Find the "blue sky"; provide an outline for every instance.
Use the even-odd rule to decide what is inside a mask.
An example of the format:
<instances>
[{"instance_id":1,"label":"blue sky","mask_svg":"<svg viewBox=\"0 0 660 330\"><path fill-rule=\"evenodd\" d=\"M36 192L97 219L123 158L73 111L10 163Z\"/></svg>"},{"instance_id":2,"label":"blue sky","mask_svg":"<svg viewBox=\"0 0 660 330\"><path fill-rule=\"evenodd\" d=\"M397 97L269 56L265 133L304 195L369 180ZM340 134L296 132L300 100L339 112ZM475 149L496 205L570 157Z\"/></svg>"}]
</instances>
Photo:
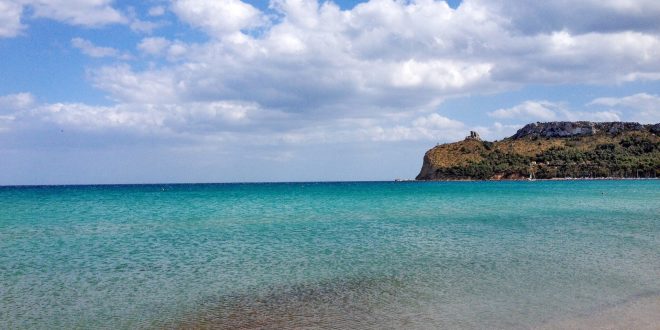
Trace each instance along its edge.
<instances>
[{"instance_id":1,"label":"blue sky","mask_svg":"<svg viewBox=\"0 0 660 330\"><path fill-rule=\"evenodd\" d=\"M660 121L660 3L654 0L621 1L609 0L526 2L499 0L434 1L426 0L315 1L311 0L153 0L140 2L103 0L0 0L0 184L375 180L415 177L425 151L437 143L459 140L474 129L490 140L506 137L528 122L557 120L634 121L649 123Z\"/></svg>"}]
</instances>

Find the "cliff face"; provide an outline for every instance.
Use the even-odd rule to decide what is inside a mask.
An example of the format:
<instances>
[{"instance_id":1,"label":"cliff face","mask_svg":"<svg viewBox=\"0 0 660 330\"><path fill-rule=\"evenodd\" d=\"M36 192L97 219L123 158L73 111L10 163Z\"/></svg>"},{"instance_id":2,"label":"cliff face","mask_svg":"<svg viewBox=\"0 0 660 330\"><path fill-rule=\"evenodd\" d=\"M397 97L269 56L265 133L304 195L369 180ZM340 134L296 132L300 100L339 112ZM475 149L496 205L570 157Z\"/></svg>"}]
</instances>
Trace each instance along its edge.
<instances>
[{"instance_id":1,"label":"cliff face","mask_svg":"<svg viewBox=\"0 0 660 330\"><path fill-rule=\"evenodd\" d=\"M482 141L474 131L463 141L436 146L425 153L423 166L416 180L475 180L523 179L531 176L536 178L591 177L660 177L660 124L642 125L638 123L612 122L596 123L583 121L579 122L555 122L527 124L512 136L501 141L494 142Z\"/></svg>"}]
</instances>

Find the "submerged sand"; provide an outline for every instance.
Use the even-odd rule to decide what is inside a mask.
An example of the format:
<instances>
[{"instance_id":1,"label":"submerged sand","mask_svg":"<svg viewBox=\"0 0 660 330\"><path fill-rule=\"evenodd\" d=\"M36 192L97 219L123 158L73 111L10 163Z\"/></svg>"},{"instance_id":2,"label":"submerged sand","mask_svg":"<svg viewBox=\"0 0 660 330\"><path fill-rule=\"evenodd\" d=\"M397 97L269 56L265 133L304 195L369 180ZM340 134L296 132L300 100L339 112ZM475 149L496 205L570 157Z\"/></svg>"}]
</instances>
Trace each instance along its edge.
<instances>
[{"instance_id":1,"label":"submerged sand","mask_svg":"<svg viewBox=\"0 0 660 330\"><path fill-rule=\"evenodd\" d=\"M183 329L445 329L483 329L484 324L490 323L486 319L451 322L452 314L436 315L431 311L420 309L418 314L412 311L400 313L395 310L382 310L370 308L369 303L360 299L372 289L373 283L357 282L343 284L341 289L336 291L337 287L323 290L302 287L284 294L265 295L257 299L242 297L198 314L173 327ZM521 320L517 322L513 320L499 322L496 315L489 329L536 329L540 330L561 329L647 329L660 330L660 294L654 291L644 295L631 297L612 304L597 306L591 310L578 312L565 318L552 318L538 325ZM383 300L396 299L394 295L386 295ZM346 284L352 286L346 291Z\"/></svg>"},{"instance_id":2,"label":"submerged sand","mask_svg":"<svg viewBox=\"0 0 660 330\"><path fill-rule=\"evenodd\" d=\"M656 295L655 296L643 297L612 306L608 306L593 313L562 320L547 323L535 329L543 330L558 329L588 329L613 330L617 329L654 330L660 329L660 296Z\"/></svg>"}]
</instances>

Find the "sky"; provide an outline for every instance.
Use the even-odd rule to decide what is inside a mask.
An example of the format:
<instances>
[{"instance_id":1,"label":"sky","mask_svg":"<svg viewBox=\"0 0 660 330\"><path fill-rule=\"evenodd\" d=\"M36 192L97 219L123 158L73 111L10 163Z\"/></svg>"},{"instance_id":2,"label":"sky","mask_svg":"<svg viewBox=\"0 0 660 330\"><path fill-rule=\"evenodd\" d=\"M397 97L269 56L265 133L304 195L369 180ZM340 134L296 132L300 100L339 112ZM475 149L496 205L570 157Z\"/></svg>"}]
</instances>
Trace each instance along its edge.
<instances>
[{"instance_id":1,"label":"sky","mask_svg":"<svg viewBox=\"0 0 660 330\"><path fill-rule=\"evenodd\" d=\"M472 129L489 141L507 137L527 123L566 120L660 122L660 0L515 1L511 0L364 0L323 1L309 0L0 0L0 185L150 183L391 180L395 178L414 178L420 169L424 152L437 144L463 139Z\"/></svg>"}]
</instances>

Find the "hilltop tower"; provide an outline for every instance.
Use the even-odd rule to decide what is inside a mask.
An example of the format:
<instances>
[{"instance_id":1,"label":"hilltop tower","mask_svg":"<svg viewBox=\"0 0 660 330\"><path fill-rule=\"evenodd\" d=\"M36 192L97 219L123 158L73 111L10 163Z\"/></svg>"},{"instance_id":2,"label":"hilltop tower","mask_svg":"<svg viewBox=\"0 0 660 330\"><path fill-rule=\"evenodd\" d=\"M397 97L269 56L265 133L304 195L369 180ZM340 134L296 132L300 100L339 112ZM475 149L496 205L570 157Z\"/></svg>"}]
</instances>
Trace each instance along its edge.
<instances>
[{"instance_id":1,"label":"hilltop tower","mask_svg":"<svg viewBox=\"0 0 660 330\"><path fill-rule=\"evenodd\" d=\"M478 133L474 131L470 131L470 135L465 138L465 140L471 140L482 141Z\"/></svg>"}]
</instances>

